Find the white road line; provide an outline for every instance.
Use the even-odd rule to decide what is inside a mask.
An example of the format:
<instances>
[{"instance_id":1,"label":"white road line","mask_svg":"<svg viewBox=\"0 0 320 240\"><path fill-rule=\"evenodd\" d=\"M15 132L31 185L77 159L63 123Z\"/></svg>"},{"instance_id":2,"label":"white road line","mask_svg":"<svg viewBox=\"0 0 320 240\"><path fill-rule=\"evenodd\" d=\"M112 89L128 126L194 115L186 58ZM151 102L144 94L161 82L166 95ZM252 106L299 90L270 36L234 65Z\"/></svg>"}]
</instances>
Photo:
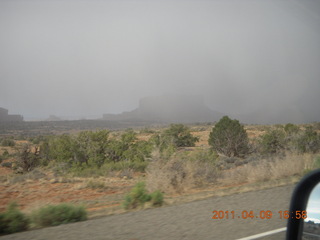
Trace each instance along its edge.
<instances>
[{"instance_id":1,"label":"white road line","mask_svg":"<svg viewBox=\"0 0 320 240\"><path fill-rule=\"evenodd\" d=\"M283 228L281 228L277 229L262 233L254 235L247 237L242 238L240 239L236 239L239 240L252 240L266 236L274 234L281 232L286 231L287 228L285 227Z\"/></svg>"}]
</instances>

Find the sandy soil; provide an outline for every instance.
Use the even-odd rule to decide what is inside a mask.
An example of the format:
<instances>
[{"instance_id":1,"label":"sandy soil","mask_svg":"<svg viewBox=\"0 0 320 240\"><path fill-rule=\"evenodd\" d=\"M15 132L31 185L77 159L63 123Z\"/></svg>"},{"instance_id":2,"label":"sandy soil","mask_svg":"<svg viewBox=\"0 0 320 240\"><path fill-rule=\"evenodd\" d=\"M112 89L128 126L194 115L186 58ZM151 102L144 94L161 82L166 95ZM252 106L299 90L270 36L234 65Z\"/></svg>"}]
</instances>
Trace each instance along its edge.
<instances>
[{"instance_id":1,"label":"sandy soil","mask_svg":"<svg viewBox=\"0 0 320 240\"><path fill-rule=\"evenodd\" d=\"M31 179L35 176L26 177L22 175L12 175L12 170L4 167L0 167L0 174L1 178L0 187L0 212L5 210L6 206L13 201L17 202L20 208L25 212L29 212L35 209L48 204L56 204L64 202L84 205L93 217L97 211L101 214L109 214L116 210L119 211L121 208L120 204L123 199L125 194L127 194L135 183L137 178L135 179L107 178L91 179L75 178L70 179L64 178L54 178L48 173L39 179ZM96 189L92 189L87 186L89 180L103 182L105 187ZM103 208L106 212L100 213Z\"/></svg>"}]
</instances>

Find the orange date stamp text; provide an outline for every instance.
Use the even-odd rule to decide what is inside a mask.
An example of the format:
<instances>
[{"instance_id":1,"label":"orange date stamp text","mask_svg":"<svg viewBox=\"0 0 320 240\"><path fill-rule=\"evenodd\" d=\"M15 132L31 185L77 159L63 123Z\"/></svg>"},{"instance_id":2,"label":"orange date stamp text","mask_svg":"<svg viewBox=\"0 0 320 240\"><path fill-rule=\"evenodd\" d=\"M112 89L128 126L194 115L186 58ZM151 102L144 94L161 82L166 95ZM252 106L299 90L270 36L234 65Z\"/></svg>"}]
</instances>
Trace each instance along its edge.
<instances>
[{"instance_id":1,"label":"orange date stamp text","mask_svg":"<svg viewBox=\"0 0 320 240\"><path fill-rule=\"evenodd\" d=\"M224 210L216 210L212 211L213 214L212 219L271 219L275 217L282 219L306 219L307 217L307 212L305 211L297 211L293 212L287 211L280 211L274 212L270 210L263 210L259 211L247 210L240 211L228 210L222 211Z\"/></svg>"}]
</instances>

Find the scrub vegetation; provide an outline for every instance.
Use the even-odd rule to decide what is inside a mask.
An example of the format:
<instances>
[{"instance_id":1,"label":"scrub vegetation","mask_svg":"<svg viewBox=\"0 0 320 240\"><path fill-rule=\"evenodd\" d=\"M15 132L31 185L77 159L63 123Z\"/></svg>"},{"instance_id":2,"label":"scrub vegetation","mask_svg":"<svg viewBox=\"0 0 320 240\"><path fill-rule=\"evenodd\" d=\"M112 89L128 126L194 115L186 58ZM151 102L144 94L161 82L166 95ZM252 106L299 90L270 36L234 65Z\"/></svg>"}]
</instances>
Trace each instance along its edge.
<instances>
[{"instance_id":1,"label":"scrub vegetation","mask_svg":"<svg viewBox=\"0 0 320 240\"><path fill-rule=\"evenodd\" d=\"M8 234L27 230L29 226L29 220L26 216L26 215L21 212L18 208L17 204L13 202L8 205L8 206L5 212L1 213L0 214L0 235L3 234Z\"/></svg>"},{"instance_id":2,"label":"scrub vegetation","mask_svg":"<svg viewBox=\"0 0 320 240\"><path fill-rule=\"evenodd\" d=\"M150 202L152 206L161 206L163 203L163 193L158 190L150 194L147 191L145 187L145 183L143 182L138 182L132 189L130 193L129 194L125 196L125 201L124 199L123 205L125 209L134 209L139 207L143 207L147 202Z\"/></svg>"},{"instance_id":3,"label":"scrub vegetation","mask_svg":"<svg viewBox=\"0 0 320 240\"><path fill-rule=\"evenodd\" d=\"M49 205L41 208L32 212L30 217L33 224L37 227L57 226L57 225L76 222L81 221L83 221L87 219L87 214L85 208L81 206L76 206L69 204L61 203L63 204L55 205Z\"/></svg>"},{"instance_id":4,"label":"scrub vegetation","mask_svg":"<svg viewBox=\"0 0 320 240\"><path fill-rule=\"evenodd\" d=\"M49 205L33 211L31 214L26 214L21 212L18 208L17 203L11 202L8 206L5 212L0 213L0 235L5 234L9 234L29 230L30 226L39 227L45 227L81 221L87 220L87 214L85 208L81 206L76 206L69 204Z\"/></svg>"},{"instance_id":5,"label":"scrub vegetation","mask_svg":"<svg viewBox=\"0 0 320 240\"><path fill-rule=\"evenodd\" d=\"M175 124L165 127L153 127L112 131L104 129L96 130L77 131L70 133L59 133L52 135L39 135L31 137L23 137L20 130L18 135L0 135L0 162L2 195L6 201L0 201L0 218L2 234L26 230L28 226L35 227L49 226L86 219L88 213L104 208L105 203L102 197L116 195L107 205L120 207L127 210L138 208L161 206L166 203L166 199L176 195L187 194L195 190L220 188L250 183L265 182L293 177L300 177L312 170L320 167L320 133L319 123L300 125L290 123L283 125L243 125L237 120L225 116L215 123L187 125ZM21 197L29 194L14 195L19 185L36 183L40 186L49 183L51 192L66 191L63 196L40 204L35 211L31 211L31 203ZM9 204L8 199L16 199L28 215L21 214L16 205L10 205L6 210L2 205ZM82 208L73 207L85 203ZM17 218L23 225L16 224ZM67 205L55 205L67 202ZM46 196L45 192L38 195Z\"/></svg>"}]
</instances>

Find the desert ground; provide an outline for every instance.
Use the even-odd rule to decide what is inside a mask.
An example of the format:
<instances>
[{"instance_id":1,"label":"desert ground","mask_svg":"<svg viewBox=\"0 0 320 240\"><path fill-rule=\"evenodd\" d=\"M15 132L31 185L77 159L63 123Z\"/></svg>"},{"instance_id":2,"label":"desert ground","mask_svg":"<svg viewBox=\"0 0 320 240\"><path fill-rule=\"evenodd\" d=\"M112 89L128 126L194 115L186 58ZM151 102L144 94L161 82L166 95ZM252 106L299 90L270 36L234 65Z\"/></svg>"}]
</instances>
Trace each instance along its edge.
<instances>
[{"instance_id":1,"label":"desert ground","mask_svg":"<svg viewBox=\"0 0 320 240\"><path fill-rule=\"evenodd\" d=\"M36 209L49 204L68 203L84 205L88 212L89 218L94 218L109 215L117 214L126 212L121 205L125 196L137 182L145 181L147 173L135 172L130 171L128 175L120 171L115 171L107 176L93 177L74 177L67 175L58 175L48 168L38 168L30 172L22 174L18 173L5 163L15 163L15 157L3 160L0 166L0 211L4 211L9 203L13 201L18 203L20 209L25 213L29 213ZM298 174L289 174L286 176L266 180L262 179L258 179L250 181L240 181L236 178L223 184L209 184L187 189L179 193L165 193L164 204L165 206L189 202L214 196L221 196L262 189L293 184L297 182L302 176ZM200 125L189 125L192 135L199 137L199 140L194 147L183 149L187 151L193 151L199 149L209 149L208 140L213 124ZM246 125L245 128L248 134L250 141L253 141L265 133L270 126ZM154 128L137 128L134 129L139 140L149 140L154 132L158 132L165 128L162 126ZM243 166L234 166L223 171L228 176L239 176L247 172L240 172L246 168ZM0 147L0 156L4 152L14 153L16 148L4 146ZM24 140L15 140L16 145L22 144L28 142L28 138ZM66 133L64 129L60 130L54 129L55 134ZM117 136L124 130L114 130L112 134ZM68 130L69 133L73 134L80 131L78 130ZM1 136L8 136L7 132ZM22 135L19 130L17 135ZM248 168L246 171L252 171ZM14 135L12 131L10 134ZM239 168L241 171L237 172Z\"/></svg>"}]
</instances>

